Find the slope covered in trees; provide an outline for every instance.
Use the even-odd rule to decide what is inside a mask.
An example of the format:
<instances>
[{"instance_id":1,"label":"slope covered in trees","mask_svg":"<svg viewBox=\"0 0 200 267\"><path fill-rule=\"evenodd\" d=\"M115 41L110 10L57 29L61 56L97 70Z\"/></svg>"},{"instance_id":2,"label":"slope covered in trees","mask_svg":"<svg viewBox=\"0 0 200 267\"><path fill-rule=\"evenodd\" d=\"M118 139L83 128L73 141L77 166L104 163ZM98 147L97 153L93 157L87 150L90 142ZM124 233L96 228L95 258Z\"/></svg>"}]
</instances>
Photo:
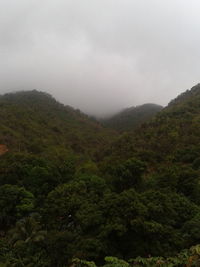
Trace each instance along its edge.
<instances>
[{"instance_id":1,"label":"slope covered in trees","mask_svg":"<svg viewBox=\"0 0 200 267\"><path fill-rule=\"evenodd\" d=\"M107 131L98 123L91 120L79 111L67 106L61 104L48 94L34 90L32 91L12 93L0 96L0 110L1 114L0 119L0 144L8 145L7 146L9 150L24 151L37 154L47 152L45 151L61 147L78 153L87 153L107 143L110 135L114 136L114 132Z\"/></svg>"},{"instance_id":2,"label":"slope covered in trees","mask_svg":"<svg viewBox=\"0 0 200 267\"><path fill-rule=\"evenodd\" d=\"M113 157L114 155L126 158L140 153L145 157L145 154L151 153L149 160L160 164L160 161L181 161L190 162L199 156L200 130L200 86L199 84L182 94L168 104L169 105L160 112L151 120L135 130L135 132L123 135L109 148L109 152Z\"/></svg>"},{"instance_id":3,"label":"slope covered in trees","mask_svg":"<svg viewBox=\"0 0 200 267\"><path fill-rule=\"evenodd\" d=\"M111 128L121 132L133 130L140 125L151 118L157 113L162 110L162 106L154 104L145 104L140 106L128 108L111 117L110 118L101 120L102 123L109 128Z\"/></svg>"},{"instance_id":4,"label":"slope covered in trees","mask_svg":"<svg viewBox=\"0 0 200 267\"><path fill-rule=\"evenodd\" d=\"M25 99L11 109L4 95L1 99L2 115L1 141L8 147L8 151L0 155L0 263L4 266L36 266L63 267L73 265L78 266L96 266L91 261L95 261L98 267L104 265L104 257L109 256L120 258L106 258L106 266L179 266L197 264L199 260L199 247L189 248L200 243L200 97L200 84L173 101L164 109L148 122L143 124L133 132L126 133L113 141L113 134L103 128L83 115L64 107L48 97L51 105L43 102L33 110L34 105L26 104ZM84 149L84 153L71 147L71 141L65 133L65 125L71 126L70 131L81 136L80 143ZM43 145L41 150L31 150L28 145L39 137ZM20 93L12 96L10 102L19 103ZM91 144L84 143L86 134L91 136ZM17 122L16 118L26 125L25 129ZM103 141L93 145L100 135ZM23 138L23 145L20 150L18 143ZM59 128L55 132L50 126L55 125ZM39 118L47 119L47 122L38 122ZM71 123L64 124L68 117ZM28 126L32 123L33 131ZM24 112L18 114L19 109Z\"/></svg>"}]
</instances>

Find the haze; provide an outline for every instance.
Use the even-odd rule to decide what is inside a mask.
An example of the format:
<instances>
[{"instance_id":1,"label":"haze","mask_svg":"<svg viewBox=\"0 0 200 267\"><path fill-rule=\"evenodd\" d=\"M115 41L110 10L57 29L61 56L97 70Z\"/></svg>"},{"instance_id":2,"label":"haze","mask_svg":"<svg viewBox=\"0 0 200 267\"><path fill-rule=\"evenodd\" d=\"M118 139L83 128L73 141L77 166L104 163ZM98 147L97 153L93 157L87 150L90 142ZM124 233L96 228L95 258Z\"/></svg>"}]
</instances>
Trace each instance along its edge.
<instances>
[{"instance_id":1,"label":"haze","mask_svg":"<svg viewBox=\"0 0 200 267\"><path fill-rule=\"evenodd\" d=\"M85 112L99 116L114 112L122 108L149 102L164 105L179 94L199 82L200 72L200 18L199 14L200 6L200 0L170 0L166 1L156 0L30 0L0 0L0 93L22 90L36 89L50 93L61 102L80 109Z\"/></svg>"}]
</instances>

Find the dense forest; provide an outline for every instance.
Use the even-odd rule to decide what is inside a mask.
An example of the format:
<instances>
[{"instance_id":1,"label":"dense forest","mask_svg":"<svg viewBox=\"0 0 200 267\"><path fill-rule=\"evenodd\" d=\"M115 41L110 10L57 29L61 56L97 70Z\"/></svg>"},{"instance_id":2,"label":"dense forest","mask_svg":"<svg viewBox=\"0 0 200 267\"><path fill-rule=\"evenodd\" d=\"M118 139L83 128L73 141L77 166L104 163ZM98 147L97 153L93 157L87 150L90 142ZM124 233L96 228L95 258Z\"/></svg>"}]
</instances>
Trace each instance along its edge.
<instances>
[{"instance_id":1,"label":"dense forest","mask_svg":"<svg viewBox=\"0 0 200 267\"><path fill-rule=\"evenodd\" d=\"M162 110L162 106L154 104L144 104L139 106L127 108L116 114L110 117L106 118L100 120L103 125L109 127L107 128L112 128L119 132L130 131L134 130L137 127L141 124L150 119L157 113Z\"/></svg>"},{"instance_id":2,"label":"dense forest","mask_svg":"<svg viewBox=\"0 0 200 267\"><path fill-rule=\"evenodd\" d=\"M118 128L102 124L72 108L61 104L48 94L36 91L19 92L0 96L0 247L0 267L20 267L24 266L35 267L100 266L110 267L149 266L199 266L200 262L200 205L200 85L198 84L169 103L168 107L156 111L154 115L139 122L137 127L126 128L118 122Z\"/></svg>"}]
</instances>

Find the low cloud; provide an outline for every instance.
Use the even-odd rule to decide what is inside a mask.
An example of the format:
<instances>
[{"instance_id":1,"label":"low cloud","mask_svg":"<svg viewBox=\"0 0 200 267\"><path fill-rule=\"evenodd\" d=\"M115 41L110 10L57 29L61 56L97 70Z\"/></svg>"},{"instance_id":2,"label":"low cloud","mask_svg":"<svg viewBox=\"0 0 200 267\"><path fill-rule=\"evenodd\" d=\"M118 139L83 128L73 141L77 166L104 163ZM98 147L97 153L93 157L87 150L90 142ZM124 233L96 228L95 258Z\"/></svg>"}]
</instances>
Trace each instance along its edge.
<instances>
[{"instance_id":1,"label":"low cloud","mask_svg":"<svg viewBox=\"0 0 200 267\"><path fill-rule=\"evenodd\" d=\"M200 52L199 48L200 42L200 18L199 13L200 5L199 1L175 0L164 1L156 0L72 0L0 0L0 93L11 91L36 89L48 92L60 101L90 114L101 115L114 112L122 108L149 102L165 105L174 97L199 82L200 72L199 64Z\"/></svg>"}]
</instances>

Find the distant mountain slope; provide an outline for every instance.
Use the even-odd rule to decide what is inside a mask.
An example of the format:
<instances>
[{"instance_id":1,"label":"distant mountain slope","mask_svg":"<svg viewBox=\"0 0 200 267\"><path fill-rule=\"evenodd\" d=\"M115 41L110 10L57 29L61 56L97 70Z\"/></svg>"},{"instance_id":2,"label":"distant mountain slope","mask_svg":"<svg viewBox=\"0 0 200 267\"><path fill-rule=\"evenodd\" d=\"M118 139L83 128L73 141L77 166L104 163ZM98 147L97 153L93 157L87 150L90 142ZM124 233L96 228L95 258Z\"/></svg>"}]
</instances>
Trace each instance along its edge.
<instances>
[{"instance_id":1,"label":"distant mountain slope","mask_svg":"<svg viewBox=\"0 0 200 267\"><path fill-rule=\"evenodd\" d=\"M127 108L115 115L110 118L102 120L103 125L121 132L125 131L129 131L132 130L147 120L151 118L158 112L162 110L162 106L154 104L146 104L135 107Z\"/></svg>"},{"instance_id":2,"label":"distant mountain slope","mask_svg":"<svg viewBox=\"0 0 200 267\"><path fill-rule=\"evenodd\" d=\"M177 105L178 103L182 104L189 101L193 100L197 97L198 98L200 93L200 83L196 85L191 88L191 89L184 92L171 101L168 106ZM198 99L196 100L198 101Z\"/></svg>"},{"instance_id":3,"label":"distant mountain slope","mask_svg":"<svg viewBox=\"0 0 200 267\"><path fill-rule=\"evenodd\" d=\"M84 153L87 151L93 150L100 146L106 145L109 140L111 132L105 129L98 123L93 121L87 116L68 106L65 106L57 102L51 95L33 90L34 91L29 91L6 94L0 97L0 144L6 145L9 150L21 151L25 151L33 153L38 153L43 152L47 149L51 149L51 147L60 147L74 151L78 153Z\"/></svg>"},{"instance_id":4,"label":"distant mountain slope","mask_svg":"<svg viewBox=\"0 0 200 267\"><path fill-rule=\"evenodd\" d=\"M169 103L170 104L149 121L143 124L137 129L133 133L129 133L120 137L117 141L112 144L105 154L108 158L110 154L112 158L128 158L132 156L140 156L144 159L150 162L160 163L162 161L174 161L188 162L192 163L196 158L200 157L200 83L191 89L182 94Z\"/></svg>"}]
</instances>

